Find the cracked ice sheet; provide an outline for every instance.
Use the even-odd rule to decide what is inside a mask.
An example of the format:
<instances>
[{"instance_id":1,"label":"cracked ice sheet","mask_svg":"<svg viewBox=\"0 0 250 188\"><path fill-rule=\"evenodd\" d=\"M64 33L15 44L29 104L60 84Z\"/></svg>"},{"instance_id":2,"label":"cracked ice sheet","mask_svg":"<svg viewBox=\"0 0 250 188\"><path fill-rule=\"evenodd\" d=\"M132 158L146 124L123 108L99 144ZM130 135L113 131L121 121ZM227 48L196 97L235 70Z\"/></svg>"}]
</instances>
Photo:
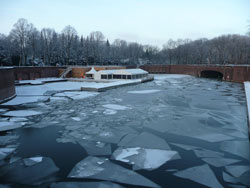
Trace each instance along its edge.
<instances>
[{"instance_id":1,"label":"cracked ice sheet","mask_svg":"<svg viewBox=\"0 0 250 188\"><path fill-rule=\"evenodd\" d=\"M45 96L16 96L15 98L7 102L2 104L3 105L19 105L28 103L41 102L47 101L49 97Z\"/></svg>"},{"instance_id":2,"label":"cracked ice sheet","mask_svg":"<svg viewBox=\"0 0 250 188\"><path fill-rule=\"evenodd\" d=\"M77 163L68 176L70 178L81 178L96 179L103 180L112 181L120 183L135 185L150 187L159 187L158 185L154 183L150 180L131 170L129 170L123 167L113 163L107 159L88 156L88 157Z\"/></svg>"},{"instance_id":3,"label":"cracked ice sheet","mask_svg":"<svg viewBox=\"0 0 250 188\"><path fill-rule=\"evenodd\" d=\"M175 151L165 150L149 149L141 148L138 147L134 148L128 148L122 149L124 148L119 148L113 152L113 157L116 161L117 160L127 163L132 164L134 170L144 169L149 170L157 169L158 168L165 163L171 159L176 155L179 154Z\"/></svg>"},{"instance_id":4,"label":"cracked ice sheet","mask_svg":"<svg viewBox=\"0 0 250 188\"><path fill-rule=\"evenodd\" d=\"M140 90L138 91L128 91L128 93L133 94L149 94L159 92L162 90Z\"/></svg>"},{"instance_id":5,"label":"cracked ice sheet","mask_svg":"<svg viewBox=\"0 0 250 188\"><path fill-rule=\"evenodd\" d=\"M123 146L129 148L135 147L139 147L151 149L169 150L171 150L171 149L164 139L161 138L150 133L144 132L137 136L138 135L135 135L129 134L124 137L120 142L118 145L119 146Z\"/></svg>"},{"instance_id":6,"label":"cracked ice sheet","mask_svg":"<svg viewBox=\"0 0 250 188\"><path fill-rule=\"evenodd\" d=\"M103 105L103 107L113 110L123 110L132 109L130 107L118 105L116 104L105 104L107 105Z\"/></svg>"},{"instance_id":7,"label":"cracked ice sheet","mask_svg":"<svg viewBox=\"0 0 250 188\"><path fill-rule=\"evenodd\" d=\"M53 183L51 186L51 188L123 188L123 187L117 184L116 184L109 182L60 182L58 183Z\"/></svg>"},{"instance_id":8,"label":"cracked ice sheet","mask_svg":"<svg viewBox=\"0 0 250 188\"><path fill-rule=\"evenodd\" d=\"M226 158L203 158L202 160L207 163L213 166L217 167L221 167L232 164L239 162L241 161L239 160L232 159Z\"/></svg>"},{"instance_id":9,"label":"cracked ice sheet","mask_svg":"<svg viewBox=\"0 0 250 188\"><path fill-rule=\"evenodd\" d=\"M223 187L218 181L216 177L210 167L206 164L206 165L197 166L190 168L174 173L175 176L182 178L188 179L193 181L204 185L213 188L223 188Z\"/></svg>"},{"instance_id":10,"label":"cracked ice sheet","mask_svg":"<svg viewBox=\"0 0 250 188\"><path fill-rule=\"evenodd\" d=\"M226 151L227 152L241 157L250 161L250 146L249 141L226 141L222 143L221 142L220 148L222 151Z\"/></svg>"},{"instance_id":11,"label":"cracked ice sheet","mask_svg":"<svg viewBox=\"0 0 250 188\"><path fill-rule=\"evenodd\" d=\"M37 115L41 114L42 112L35 111L31 110L17 110L15 111L9 111L3 114L3 115L7 116L22 117L26 117L30 116Z\"/></svg>"}]
</instances>

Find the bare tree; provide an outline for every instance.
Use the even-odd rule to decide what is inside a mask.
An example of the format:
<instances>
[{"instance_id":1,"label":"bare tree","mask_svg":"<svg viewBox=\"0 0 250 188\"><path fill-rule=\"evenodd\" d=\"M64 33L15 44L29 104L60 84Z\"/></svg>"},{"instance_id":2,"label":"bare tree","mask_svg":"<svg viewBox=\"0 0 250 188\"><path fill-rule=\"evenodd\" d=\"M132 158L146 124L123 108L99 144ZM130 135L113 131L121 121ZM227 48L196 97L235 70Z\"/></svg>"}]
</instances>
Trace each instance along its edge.
<instances>
[{"instance_id":1,"label":"bare tree","mask_svg":"<svg viewBox=\"0 0 250 188\"><path fill-rule=\"evenodd\" d=\"M20 59L19 66L21 65L25 65L27 56L27 43L28 43L31 26L26 19L22 18L20 18L14 25L14 27L11 32L10 35L12 39L17 41L19 45L20 51Z\"/></svg>"},{"instance_id":2,"label":"bare tree","mask_svg":"<svg viewBox=\"0 0 250 188\"><path fill-rule=\"evenodd\" d=\"M63 48L66 59L66 64L69 65L70 60L72 53L72 49L73 43L75 39L77 36L77 31L71 26L69 25L65 27L62 31L63 38L62 36L63 42Z\"/></svg>"}]
</instances>

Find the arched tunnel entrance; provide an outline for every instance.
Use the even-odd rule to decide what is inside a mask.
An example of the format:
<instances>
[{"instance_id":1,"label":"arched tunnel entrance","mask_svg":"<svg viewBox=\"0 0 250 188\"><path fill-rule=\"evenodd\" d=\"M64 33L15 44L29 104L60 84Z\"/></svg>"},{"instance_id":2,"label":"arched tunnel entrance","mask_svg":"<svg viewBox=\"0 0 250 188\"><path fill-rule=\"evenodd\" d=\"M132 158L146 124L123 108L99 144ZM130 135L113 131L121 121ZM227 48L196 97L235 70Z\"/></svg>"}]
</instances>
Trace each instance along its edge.
<instances>
[{"instance_id":1,"label":"arched tunnel entrance","mask_svg":"<svg viewBox=\"0 0 250 188\"><path fill-rule=\"evenodd\" d=\"M209 70L205 70L201 72L200 76L204 78L208 78L221 79L223 78L223 74L221 72Z\"/></svg>"}]
</instances>

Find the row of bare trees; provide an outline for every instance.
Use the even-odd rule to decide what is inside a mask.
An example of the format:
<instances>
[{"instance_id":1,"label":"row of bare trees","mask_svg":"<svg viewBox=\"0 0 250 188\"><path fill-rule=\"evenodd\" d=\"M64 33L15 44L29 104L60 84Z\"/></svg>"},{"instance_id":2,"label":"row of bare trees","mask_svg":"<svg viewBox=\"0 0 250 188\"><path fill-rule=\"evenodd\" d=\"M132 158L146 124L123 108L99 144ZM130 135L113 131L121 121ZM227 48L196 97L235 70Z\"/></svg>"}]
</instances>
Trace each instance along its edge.
<instances>
[{"instance_id":1,"label":"row of bare trees","mask_svg":"<svg viewBox=\"0 0 250 188\"><path fill-rule=\"evenodd\" d=\"M250 64L250 34L245 36L239 35L228 35L222 36L209 40L205 38L193 41L189 39L179 39L175 41L171 39L164 44L162 49L155 46L147 45L143 45L136 43L130 43L124 40L117 39L111 44L100 31L91 32L88 36L84 37L78 35L77 31L71 26L66 26L61 33L57 33L53 28L44 28L39 32L34 25L21 17L14 25L8 36L0 34L0 65L13 65L17 66L34 65L80 65L103 64L123 64L127 65L150 64Z\"/></svg>"}]
</instances>

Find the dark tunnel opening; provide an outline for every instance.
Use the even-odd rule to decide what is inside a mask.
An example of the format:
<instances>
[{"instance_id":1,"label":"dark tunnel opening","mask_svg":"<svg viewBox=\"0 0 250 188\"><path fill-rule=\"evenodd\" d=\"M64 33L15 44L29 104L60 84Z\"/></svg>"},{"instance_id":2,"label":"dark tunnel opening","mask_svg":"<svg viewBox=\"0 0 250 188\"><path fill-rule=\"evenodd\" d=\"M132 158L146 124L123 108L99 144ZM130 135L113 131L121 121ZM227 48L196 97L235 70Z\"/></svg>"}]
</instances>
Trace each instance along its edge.
<instances>
[{"instance_id":1,"label":"dark tunnel opening","mask_svg":"<svg viewBox=\"0 0 250 188\"><path fill-rule=\"evenodd\" d=\"M205 70L207 71L202 71L201 73L201 77L205 78L209 78L218 79L222 80L223 76L223 74L221 72L209 70Z\"/></svg>"}]
</instances>

